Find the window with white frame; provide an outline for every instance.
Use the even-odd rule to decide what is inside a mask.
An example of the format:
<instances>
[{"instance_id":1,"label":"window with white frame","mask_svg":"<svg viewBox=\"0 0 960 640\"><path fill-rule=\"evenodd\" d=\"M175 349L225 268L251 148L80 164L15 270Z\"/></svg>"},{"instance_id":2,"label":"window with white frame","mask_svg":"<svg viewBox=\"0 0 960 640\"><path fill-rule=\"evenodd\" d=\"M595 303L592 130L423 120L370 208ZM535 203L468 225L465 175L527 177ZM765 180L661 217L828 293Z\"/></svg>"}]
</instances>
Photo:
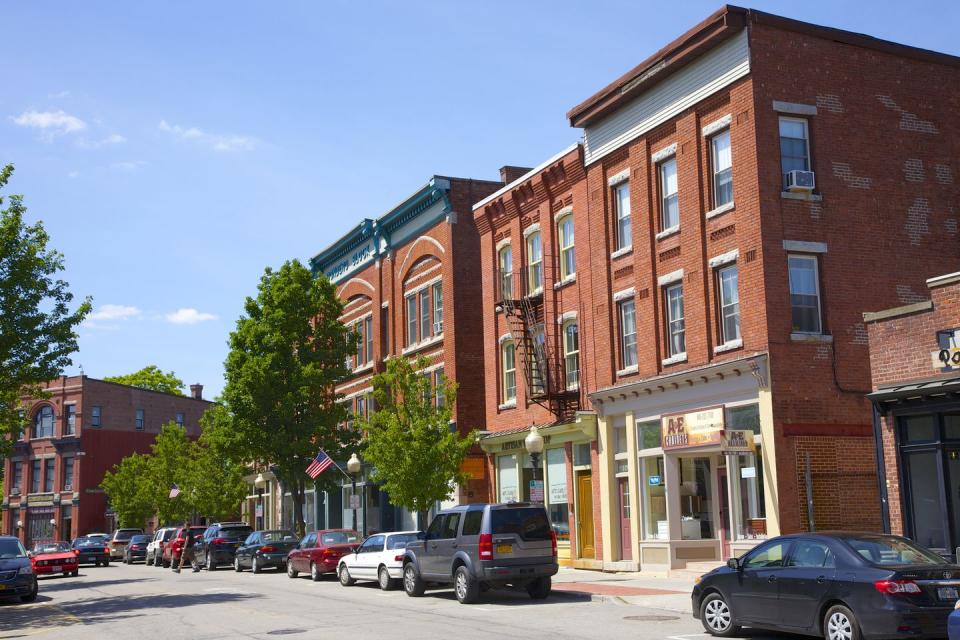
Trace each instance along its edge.
<instances>
[{"instance_id":1,"label":"window with white frame","mask_svg":"<svg viewBox=\"0 0 960 640\"><path fill-rule=\"evenodd\" d=\"M728 129L711 137L711 149L713 192L713 207L720 207L733 202L731 138L729 129Z\"/></svg>"},{"instance_id":2,"label":"window with white frame","mask_svg":"<svg viewBox=\"0 0 960 640\"><path fill-rule=\"evenodd\" d=\"M437 282L432 287L432 303L433 325L433 332L435 336L443 332L443 299L442 282Z\"/></svg>"},{"instance_id":3,"label":"window with white frame","mask_svg":"<svg viewBox=\"0 0 960 640\"><path fill-rule=\"evenodd\" d=\"M566 389L574 389L579 387L579 334L577 321L574 320L565 322L562 327L565 373Z\"/></svg>"},{"instance_id":4,"label":"window with white frame","mask_svg":"<svg viewBox=\"0 0 960 640\"><path fill-rule=\"evenodd\" d=\"M417 300L415 294L410 294L405 297L406 305L406 312L407 328L406 341L408 346L415 344L418 340L417 319Z\"/></svg>"},{"instance_id":5,"label":"window with white frame","mask_svg":"<svg viewBox=\"0 0 960 640\"><path fill-rule=\"evenodd\" d=\"M543 286L543 257L541 236L540 232L534 232L529 235L526 240L527 250L527 255L528 287L527 294L532 295L542 290Z\"/></svg>"},{"instance_id":6,"label":"window with white frame","mask_svg":"<svg viewBox=\"0 0 960 640\"><path fill-rule=\"evenodd\" d=\"M741 338L741 328L738 286L738 266L734 264L717 270L717 282L720 322L720 338L723 343L728 343Z\"/></svg>"},{"instance_id":7,"label":"window with white frame","mask_svg":"<svg viewBox=\"0 0 960 640\"><path fill-rule=\"evenodd\" d=\"M54 436L54 413L53 408L48 405L44 405L37 413L34 420L34 427L33 438L48 438Z\"/></svg>"},{"instance_id":8,"label":"window with white frame","mask_svg":"<svg viewBox=\"0 0 960 640\"><path fill-rule=\"evenodd\" d=\"M183 412L175 412L175 422L177 426L183 428L185 424L185 416Z\"/></svg>"},{"instance_id":9,"label":"window with white frame","mask_svg":"<svg viewBox=\"0 0 960 640\"><path fill-rule=\"evenodd\" d=\"M91 410L91 427L101 427L101 406L93 406Z\"/></svg>"},{"instance_id":10,"label":"window with white frame","mask_svg":"<svg viewBox=\"0 0 960 640\"><path fill-rule=\"evenodd\" d=\"M619 311L621 364L622 369L633 367L638 365L637 352L635 305L635 300L631 298L618 303Z\"/></svg>"},{"instance_id":11,"label":"window with white frame","mask_svg":"<svg viewBox=\"0 0 960 640\"><path fill-rule=\"evenodd\" d=\"M445 406L446 400L445 390L446 380L444 373L444 368L441 367L433 371L433 386L435 394L435 402L437 407L441 407Z\"/></svg>"},{"instance_id":12,"label":"window with white frame","mask_svg":"<svg viewBox=\"0 0 960 640\"><path fill-rule=\"evenodd\" d=\"M500 294L501 300L508 300L513 299L512 277L513 273L512 246L508 245L501 248L498 255Z\"/></svg>"},{"instance_id":13,"label":"window with white frame","mask_svg":"<svg viewBox=\"0 0 960 640\"><path fill-rule=\"evenodd\" d=\"M74 435L76 431L76 404L65 405L66 419L64 435Z\"/></svg>"},{"instance_id":14,"label":"window with white frame","mask_svg":"<svg viewBox=\"0 0 960 640\"><path fill-rule=\"evenodd\" d=\"M145 414L144 409L140 408L135 410L135 426L136 430L144 430L145 426Z\"/></svg>"},{"instance_id":15,"label":"window with white frame","mask_svg":"<svg viewBox=\"0 0 960 640\"><path fill-rule=\"evenodd\" d=\"M667 316L668 354L672 357L685 353L685 334L683 288L682 282L665 287L665 296Z\"/></svg>"},{"instance_id":16,"label":"window with white frame","mask_svg":"<svg viewBox=\"0 0 960 640\"><path fill-rule=\"evenodd\" d=\"M614 187L613 191L616 216L616 249L621 250L632 246L632 224L630 208L630 197L629 182L625 182Z\"/></svg>"},{"instance_id":17,"label":"window with white frame","mask_svg":"<svg viewBox=\"0 0 960 640\"><path fill-rule=\"evenodd\" d=\"M816 256L808 255L788 255L790 297L792 316L792 331L798 333L818 334L822 333L820 292L819 287L818 260Z\"/></svg>"},{"instance_id":18,"label":"window with white frame","mask_svg":"<svg viewBox=\"0 0 960 640\"><path fill-rule=\"evenodd\" d=\"M365 362L369 363L373 361L374 355L373 349L374 345L373 326L373 318L371 314L364 321L364 336L366 345Z\"/></svg>"},{"instance_id":19,"label":"window with white frame","mask_svg":"<svg viewBox=\"0 0 960 640\"><path fill-rule=\"evenodd\" d=\"M73 488L74 466L75 458L71 456L63 458L63 480L62 484L63 490L72 490Z\"/></svg>"},{"instance_id":20,"label":"window with white frame","mask_svg":"<svg viewBox=\"0 0 960 640\"><path fill-rule=\"evenodd\" d=\"M502 392L503 403L515 402L516 398L516 352L513 340L505 340L501 346L502 372Z\"/></svg>"},{"instance_id":21,"label":"window with white frame","mask_svg":"<svg viewBox=\"0 0 960 640\"><path fill-rule=\"evenodd\" d=\"M781 165L781 171L783 175L783 188L787 187L786 175L793 170L809 171L811 166L809 145L808 124L807 120L802 118L779 117L779 130Z\"/></svg>"},{"instance_id":22,"label":"window with white frame","mask_svg":"<svg viewBox=\"0 0 960 640\"><path fill-rule=\"evenodd\" d=\"M574 237L574 221L572 213L564 216L558 221L557 225L558 235L561 279L565 279L575 274L576 270L575 260Z\"/></svg>"},{"instance_id":23,"label":"window with white frame","mask_svg":"<svg viewBox=\"0 0 960 640\"><path fill-rule=\"evenodd\" d=\"M407 346L410 347L442 334L443 328L443 301L442 282L437 282L406 295ZM372 350L372 332L371 330L370 346ZM372 352L369 357L372 361Z\"/></svg>"},{"instance_id":24,"label":"window with white frame","mask_svg":"<svg viewBox=\"0 0 960 640\"><path fill-rule=\"evenodd\" d=\"M428 339L432 336L431 314L430 303L430 291L428 287L420 290L419 294L420 314L420 338L422 342Z\"/></svg>"},{"instance_id":25,"label":"window with white frame","mask_svg":"<svg viewBox=\"0 0 960 640\"><path fill-rule=\"evenodd\" d=\"M671 157L658 165L661 207L661 230L667 230L677 227L680 223L679 212L678 189L677 166L675 157Z\"/></svg>"}]
</instances>

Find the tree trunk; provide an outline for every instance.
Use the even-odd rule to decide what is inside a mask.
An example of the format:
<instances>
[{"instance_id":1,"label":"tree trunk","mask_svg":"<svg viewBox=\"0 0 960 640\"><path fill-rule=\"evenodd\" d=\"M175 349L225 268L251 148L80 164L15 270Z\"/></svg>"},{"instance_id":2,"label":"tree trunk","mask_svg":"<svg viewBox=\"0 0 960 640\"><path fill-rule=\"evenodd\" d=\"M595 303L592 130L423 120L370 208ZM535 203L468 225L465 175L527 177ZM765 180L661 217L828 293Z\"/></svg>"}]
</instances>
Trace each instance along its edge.
<instances>
[{"instance_id":1,"label":"tree trunk","mask_svg":"<svg viewBox=\"0 0 960 640\"><path fill-rule=\"evenodd\" d=\"M305 534L305 525L303 517L304 492L304 483L302 479L297 479L291 488L291 492L294 506L294 518L296 535L301 539Z\"/></svg>"}]
</instances>

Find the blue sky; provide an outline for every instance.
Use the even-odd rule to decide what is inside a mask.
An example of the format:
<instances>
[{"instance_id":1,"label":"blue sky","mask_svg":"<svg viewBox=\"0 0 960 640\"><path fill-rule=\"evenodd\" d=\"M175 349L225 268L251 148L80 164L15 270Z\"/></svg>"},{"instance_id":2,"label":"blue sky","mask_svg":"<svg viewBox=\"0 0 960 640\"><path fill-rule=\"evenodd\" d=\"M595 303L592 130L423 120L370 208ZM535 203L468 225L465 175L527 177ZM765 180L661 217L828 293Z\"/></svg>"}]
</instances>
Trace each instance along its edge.
<instances>
[{"instance_id":1,"label":"blue sky","mask_svg":"<svg viewBox=\"0 0 960 640\"><path fill-rule=\"evenodd\" d=\"M504 163L532 166L579 138L563 117L566 111L721 6L715 2L591 2L498 0L433 2L5 2L0 8L4 34L0 42L0 162L18 166L9 191L25 194L31 220L41 218L67 262L66 276L76 296L93 295L96 312L81 330L81 349L73 361L93 377L127 373L150 363L175 372L188 383L202 382L208 398L220 392L227 337L264 268L291 258L308 259L363 218L381 215L435 173L493 180ZM810 2L756 2L754 8L958 55L959 4L952 2Z\"/></svg>"}]
</instances>

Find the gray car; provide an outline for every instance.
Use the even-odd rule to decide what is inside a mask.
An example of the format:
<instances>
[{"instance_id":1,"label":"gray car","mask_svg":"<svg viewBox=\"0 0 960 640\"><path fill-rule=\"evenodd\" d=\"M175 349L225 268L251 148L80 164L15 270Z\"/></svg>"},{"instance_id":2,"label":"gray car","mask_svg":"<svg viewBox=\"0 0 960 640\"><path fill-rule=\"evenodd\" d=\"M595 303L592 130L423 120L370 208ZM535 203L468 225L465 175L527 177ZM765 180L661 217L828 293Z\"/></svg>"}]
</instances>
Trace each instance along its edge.
<instances>
[{"instance_id":1,"label":"gray car","mask_svg":"<svg viewBox=\"0 0 960 640\"><path fill-rule=\"evenodd\" d=\"M418 539L407 544L403 561L403 583L406 593L413 597L422 596L428 584L453 585L458 601L465 604L476 602L482 590L505 587L527 591L533 599L545 599L551 592L551 578L558 570L556 537L543 506L525 503L463 505L442 511L436 515L426 532L418 534Z\"/></svg>"}]
</instances>

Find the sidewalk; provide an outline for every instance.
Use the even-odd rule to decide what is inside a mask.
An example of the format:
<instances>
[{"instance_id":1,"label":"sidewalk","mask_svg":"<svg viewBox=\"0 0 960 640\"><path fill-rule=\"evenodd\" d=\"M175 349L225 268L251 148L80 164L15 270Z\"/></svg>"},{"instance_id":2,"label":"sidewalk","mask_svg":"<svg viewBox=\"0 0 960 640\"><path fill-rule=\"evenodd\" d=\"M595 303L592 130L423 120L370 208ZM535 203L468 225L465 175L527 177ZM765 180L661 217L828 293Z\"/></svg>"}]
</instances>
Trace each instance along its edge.
<instances>
[{"instance_id":1,"label":"sidewalk","mask_svg":"<svg viewBox=\"0 0 960 640\"><path fill-rule=\"evenodd\" d=\"M692 578L682 577L670 578L638 572L620 572L614 573L563 567L553 578L553 591L575 595L590 595L600 600L683 613L690 613L690 594L694 583Z\"/></svg>"}]
</instances>

